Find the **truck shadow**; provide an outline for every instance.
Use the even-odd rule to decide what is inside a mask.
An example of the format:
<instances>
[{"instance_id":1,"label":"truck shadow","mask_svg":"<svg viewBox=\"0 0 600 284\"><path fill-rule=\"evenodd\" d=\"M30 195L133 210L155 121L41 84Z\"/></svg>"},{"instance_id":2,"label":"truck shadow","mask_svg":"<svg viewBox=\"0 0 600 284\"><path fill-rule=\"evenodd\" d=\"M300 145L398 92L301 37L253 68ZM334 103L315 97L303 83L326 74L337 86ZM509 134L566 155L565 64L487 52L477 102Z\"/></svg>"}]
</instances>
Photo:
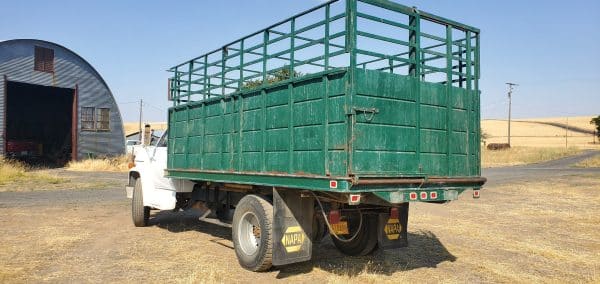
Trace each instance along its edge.
<instances>
[{"instance_id":1,"label":"truck shadow","mask_svg":"<svg viewBox=\"0 0 600 284\"><path fill-rule=\"evenodd\" d=\"M282 266L273 268L274 271L278 271L277 278L282 279L296 275L309 273L315 268L341 276L353 277L363 273L386 275L391 275L397 272L406 271L421 268L435 268L439 264L447 261L454 262L457 258L449 252L433 232L427 231L408 232L409 247L389 250L377 250L371 255L356 257L346 256L338 251L329 237L325 237L321 242L314 244L312 260L305 262ZM151 226L156 226L174 233L190 231L196 231L213 236L212 242L229 248L233 250L231 239L231 229L200 221L201 212L191 211L174 212L170 211L161 211L152 215L149 222ZM236 257L232 250L232 257Z\"/></svg>"},{"instance_id":2,"label":"truck shadow","mask_svg":"<svg viewBox=\"0 0 600 284\"><path fill-rule=\"evenodd\" d=\"M232 238L231 233L231 229L213 224L205 222L199 220L202 214L202 212L194 210L188 210L179 212L167 211L160 211L154 214L151 214L149 221L149 226L156 226L160 228L168 230L170 232L176 233L190 231L196 231L214 236L215 237L231 241Z\"/></svg>"},{"instance_id":3,"label":"truck shadow","mask_svg":"<svg viewBox=\"0 0 600 284\"><path fill-rule=\"evenodd\" d=\"M315 268L341 276L353 277L363 273L367 273L385 275L391 275L397 272L411 270L421 268L435 268L439 264L446 261L454 262L457 258L450 253L435 235L435 234L429 231L408 232L408 247L388 250L376 250L373 254L365 256L355 257L346 256L338 251L329 237L327 237L313 247L313 256L311 261L279 267L279 273L276 278L282 279L287 277L310 272Z\"/></svg>"}]
</instances>

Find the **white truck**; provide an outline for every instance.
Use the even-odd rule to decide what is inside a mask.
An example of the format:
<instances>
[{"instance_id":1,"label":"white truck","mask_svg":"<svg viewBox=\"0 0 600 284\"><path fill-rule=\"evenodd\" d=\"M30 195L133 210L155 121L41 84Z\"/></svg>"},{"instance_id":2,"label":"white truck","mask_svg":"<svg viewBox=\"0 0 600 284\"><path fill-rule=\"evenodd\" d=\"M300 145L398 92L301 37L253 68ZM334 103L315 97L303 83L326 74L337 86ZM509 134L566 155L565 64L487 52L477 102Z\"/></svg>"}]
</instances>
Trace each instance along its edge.
<instances>
[{"instance_id":1,"label":"white truck","mask_svg":"<svg viewBox=\"0 0 600 284\"><path fill-rule=\"evenodd\" d=\"M409 204L419 202L443 204L454 200L468 190L476 199L486 179L481 177L480 150L479 29L387 0L331 0L210 52L172 67L168 85L168 98L173 104L167 115L170 135L165 134L154 144L134 147L135 160L129 173L128 196L132 197L132 215L135 226L146 226L151 208L163 210L205 208L203 218L231 226L234 249L240 266L252 271L265 271L271 267L306 261L312 258L313 244L328 233L339 252L353 256L366 255L376 250L406 247ZM427 27L435 27L441 34L428 34L420 30L421 22ZM374 40L386 42L376 52L369 47ZM443 67L430 65L442 59L446 60ZM312 34L318 27L324 34Z\"/></svg>"},{"instance_id":2,"label":"white truck","mask_svg":"<svg viewBox=\"0 0 600 284\"><path fill-rule=\"evenodd\" d=\"M155 143L148 145L137 145L133 146L132 157L133 162L130 166L129 173L129 182L126 191L127 197L132 199L132 216L135 226L142 227L148 225L150 209L167 210L177 209L177 193L191 193L194 185L195 184L187 180L175 179L171 179L164 176L164 171L167 165L167 141L168 133L166 130L163 135Z\"/></svg>"}]
</instances>

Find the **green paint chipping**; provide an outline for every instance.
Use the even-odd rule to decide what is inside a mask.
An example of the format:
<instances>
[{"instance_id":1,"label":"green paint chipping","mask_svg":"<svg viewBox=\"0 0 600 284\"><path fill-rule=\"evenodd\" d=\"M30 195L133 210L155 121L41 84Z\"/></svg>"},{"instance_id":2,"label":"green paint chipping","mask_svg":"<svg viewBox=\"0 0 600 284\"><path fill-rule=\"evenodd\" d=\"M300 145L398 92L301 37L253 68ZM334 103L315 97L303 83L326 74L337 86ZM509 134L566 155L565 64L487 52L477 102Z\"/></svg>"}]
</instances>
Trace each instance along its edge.
<instances>
[{"instance_id":1,"label":"green paint chipping","mask_svg":"<svg viewBox=\"0 0 600 284\"><path fill-rule=\"evenodd\" d=\"M168 176L179 178L319 190L372 192L378 188L358 184L358 180L377 180L411 178L467 178L460 185L439 183L427 189L441 196L449 189L459 192L482 185L474 179L480 176L479 127L479 29L385 0L340 0L328 2L170 69L173 74L169 81L169 94L174 106L169 109L169 141ZM413 185L390 184L377 196L389 201L389 187L403 192L403 199ZM330 180L338 181L339 188L330 188ZM407 38L399 38L397 34L405 34ZM391 17L392 13L406 17Z\"/></svg>"}]
</instances>

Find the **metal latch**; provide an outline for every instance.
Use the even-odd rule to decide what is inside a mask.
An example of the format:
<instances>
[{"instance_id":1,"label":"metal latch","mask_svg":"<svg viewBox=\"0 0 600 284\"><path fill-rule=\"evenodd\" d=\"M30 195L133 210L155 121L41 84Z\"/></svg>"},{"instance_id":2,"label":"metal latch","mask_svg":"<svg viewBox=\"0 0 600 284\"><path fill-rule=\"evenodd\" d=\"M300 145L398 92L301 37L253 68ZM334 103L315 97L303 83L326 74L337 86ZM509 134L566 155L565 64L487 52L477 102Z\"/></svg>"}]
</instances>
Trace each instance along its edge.
<instances>
[{"instance_id":1,"label":"metal latch","mask_svg":"<svg viewBox=\"0 0 600 284\"><path fill-rule=\"evenodd\" d=\"M376 108L372 107L373 108L354 107L353 108L353 113L357 114L359 113L363 113L364 116L367 121L369 122L373 119L375 114L379 112L380 111Z\"/></svg>"}]
</instances>

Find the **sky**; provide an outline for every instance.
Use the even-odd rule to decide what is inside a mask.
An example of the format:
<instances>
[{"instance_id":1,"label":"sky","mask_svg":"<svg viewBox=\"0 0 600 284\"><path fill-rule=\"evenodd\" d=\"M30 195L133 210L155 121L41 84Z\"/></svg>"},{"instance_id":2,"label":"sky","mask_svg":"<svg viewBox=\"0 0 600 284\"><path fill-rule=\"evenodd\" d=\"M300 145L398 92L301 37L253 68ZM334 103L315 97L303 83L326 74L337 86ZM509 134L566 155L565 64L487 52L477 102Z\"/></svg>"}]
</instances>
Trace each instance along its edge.
<instances>
[{"instance_id":1,"label":"sky","mask_svg":"<svg viewBox=\"0 0 600 284\"><path fill-rule=\"evenodd\" d=\"M319 0L286 0L154 1L113 0L93 1L67 1L20 0L3 2L0 14L0 41L21 38L32 38L54 42L67 47L85 58L102 75L114 94L125 122L137 121L139 100L144 99L144 121L166 121L166 110L171 104L167 99L168 68L214 49L324 2ZM393 0L403 4L473 26L481 29L481 78L480 82L482 118L506 118L508 106L506 81L519 84L513 92L512 115L516 118L587 116L600 114L600 1L505 0L499 1L455 0L451 1L431 0Z\"/></svg>"}]
</instances>

